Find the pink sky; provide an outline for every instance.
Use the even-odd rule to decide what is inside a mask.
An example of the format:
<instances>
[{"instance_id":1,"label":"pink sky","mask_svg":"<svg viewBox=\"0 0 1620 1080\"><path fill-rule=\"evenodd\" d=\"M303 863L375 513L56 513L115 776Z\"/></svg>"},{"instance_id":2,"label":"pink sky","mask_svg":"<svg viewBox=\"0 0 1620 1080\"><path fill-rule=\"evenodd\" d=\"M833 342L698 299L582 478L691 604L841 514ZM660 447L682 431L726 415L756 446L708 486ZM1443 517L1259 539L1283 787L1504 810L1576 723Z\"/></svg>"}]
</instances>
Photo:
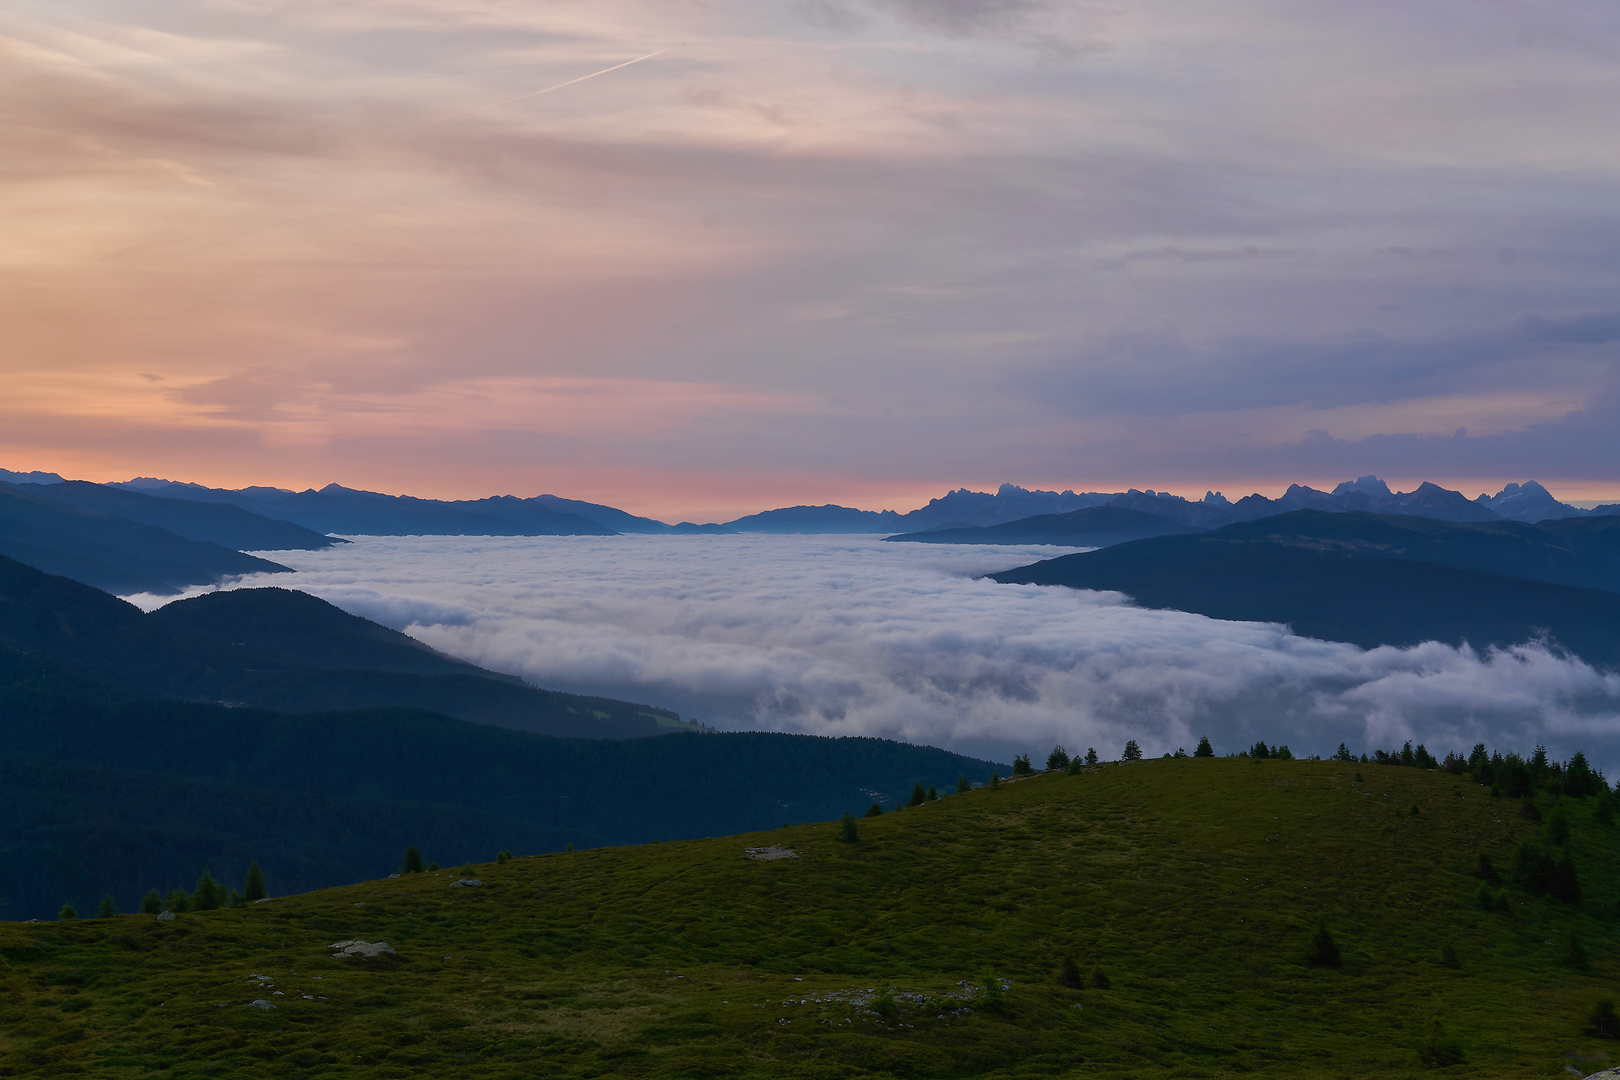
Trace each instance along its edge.
<instances>
[{"instance_id":1,"label":"pink sky","mask_svg":"<svg viewBox=\"0 0 1620 1080\"><path fill-rule=\"evenodd\" d=\"M1610 5L1574 2L1551 13L1513 6L1295 3L1097 5L1004 0L468 2L22 1L0 16L0 214L0 467L106 480L147 474L221 485L352 486L441 497L552 492L662 517L710 520L802 501L907 509L956 486L1261 491L1377 473L1404 487L1429 478L1472 494L1535 477L1566 499L1620 498L1620 146L1611 136L1620 23ZM509 100L674 45L662 55L540 96Z\"/></svg>"}]
</instances>

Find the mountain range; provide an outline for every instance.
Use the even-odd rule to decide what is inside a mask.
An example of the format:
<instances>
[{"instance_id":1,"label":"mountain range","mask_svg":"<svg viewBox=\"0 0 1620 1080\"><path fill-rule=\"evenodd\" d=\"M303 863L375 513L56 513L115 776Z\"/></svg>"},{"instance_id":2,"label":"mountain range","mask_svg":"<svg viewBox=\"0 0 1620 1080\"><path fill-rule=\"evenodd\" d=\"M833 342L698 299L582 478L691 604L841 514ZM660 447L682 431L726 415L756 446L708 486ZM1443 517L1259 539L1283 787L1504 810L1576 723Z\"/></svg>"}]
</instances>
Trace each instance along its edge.
<instances>
[{"instance_id":1,"label":"mountain range","mask_svg":"<svg viewBox=\"0 0 1620 1080\"><path fill-rule=\"evenodd\" d=\"M73 580L0 558L0 859L0 904L9 919L47 915L66 897L111 889L126 908L148 889L187 885L202 871L233 875L247 857L273 864L284 888L301 890L387 873L408 843L460 862L503 848L534 851L700 836L829 817L868 805L876 791L900 798L916 783L953 787L962 773L981 780L1000 765L935 749L877 740L705 731L658 707L538 689L434 651L403 635L301 593L276 588L218 592L171 603L151 613Z\"/></svg>"},{"instance_id":2,"label":"mountain range","mask_svg":"<svg viewBox=\"0 0 1620 1080\"><path fill-rule=\"evenodd\" d=\"M1285 623L1300 635L1372 647L1437 641L1480 648L1545 640L1606 668L1620 665L1620 517L1568 518L1529 524L1502 521L1450 522L1413 516L1301 510L1192 535L1158 536L1034 563L990 576L1001 583L1051 585L1123 592L1145 607L1190 611L1217 619Z\"/></svg>"}]
</instances>

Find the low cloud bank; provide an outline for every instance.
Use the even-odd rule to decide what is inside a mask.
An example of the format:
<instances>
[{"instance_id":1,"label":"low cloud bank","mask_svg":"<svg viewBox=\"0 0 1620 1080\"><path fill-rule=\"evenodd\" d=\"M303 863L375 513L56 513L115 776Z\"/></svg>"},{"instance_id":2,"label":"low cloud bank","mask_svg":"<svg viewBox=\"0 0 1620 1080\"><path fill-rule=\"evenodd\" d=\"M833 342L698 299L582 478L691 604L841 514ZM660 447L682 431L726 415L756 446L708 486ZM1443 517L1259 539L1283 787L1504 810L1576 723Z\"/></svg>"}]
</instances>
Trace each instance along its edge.
<instances>
[{"instance_id":1,"label":"low cloud bank","mask_svg":"<svg viewBox=\"0 0 1620 1080\"><path fill-rule=\"evenodd\" d=\"M1191 747L1206 733L1221 752L1238 750L1261 738L1325 756L1342 740L1359 752L1415 739L1439 754L1478 742L1526 750L1540 741L1561 758L1580 748L1613 776L1620 768L1620 677L1535 645L1482 653L1438 644L1369 650L1297 637L1283 627L1136 608L1120 595L991 583L976 576L1055 554L1053 548L973 548L884 544L870 537L736 536L620 537L364 538L340 549L276 554L299 573L239 583L293 586L413 635L444 651L545 686L667 705L719 727L890 737L1005 758L1015 751L1043 754L1055 743L1116 758L1129 737L1154 754Z\"/></svg>"}]
</instances>

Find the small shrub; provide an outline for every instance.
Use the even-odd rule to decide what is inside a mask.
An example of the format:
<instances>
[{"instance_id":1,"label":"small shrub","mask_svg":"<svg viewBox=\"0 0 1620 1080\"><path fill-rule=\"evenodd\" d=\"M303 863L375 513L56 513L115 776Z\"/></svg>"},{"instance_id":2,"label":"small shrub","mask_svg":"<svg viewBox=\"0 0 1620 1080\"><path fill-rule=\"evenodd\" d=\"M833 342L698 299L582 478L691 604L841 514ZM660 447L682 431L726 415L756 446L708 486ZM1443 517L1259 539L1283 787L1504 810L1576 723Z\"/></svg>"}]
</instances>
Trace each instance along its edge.
<instances>
[{"instance_id":1,"label":"small shrub","mask_svg":"<svg viewBox=\"0 0 1620 1080\"><path fill-rule=\"evenodd\" d=\"M865 813L863 817L872 818L882 816L884 812L881 806L875 800Z\"/></svg>"},{"instance_id":2,"label":"small shrub","mask_svg":"<svg viewBox=\"0 0 1620 1080\"><path fill-rule=\"evenodd\" d=\"M1564 962L1570 967L1579 971L1585 971L1589 969L1589 959L1581 940L1571 931L1566 937Z\"/></svg>"},{"instance_id":3,"label":"small shrub","mask_svg":"<svg viewBox=\"0 0 1620 1080\"><path fill-rule=\"evenodd\" d=\"M1097 989L1107 989L1111 987L1111 982L1108 976L1099 967L1092 971L1090 979L1092 986Z\"/></svg>"},{"instance_id":4,"label":"small shrub","mask_svg":"<svg viewBox=\"0 0 1620 1080\"><path fill-rule=\"evenodd\" d=\"M1305 959L1309 966L1338 968L1342 966L1342 957L1336 941L1326 925L1325 921L1320 921L1312 939Z\"/></svg>"},{"instance_id":5,"label":"small shrub","mask_svg":"<svg viewBox=\"0 0 1620 1080\"><path fill-rule=\"evenodd\" d=\"M98 906L96 918L101 919L105 919L112 918L116 913L116 906L113 896L109 893L103 897Z\"/></svg>"},{"instance_id":6,"label":"small shrub","mask_svg":"<svg viewBox=\"0 0 1620 1080\"><path fill-rule=\"evenodd\" d=\"M1595 1005L1587 1020L1587 1029L1589 1034L1599 1037L1613 1039L1620 1039L1620 1016L1617 1016L1613 1000L1601 999Z\"/></svg>"},{"instance_id":7,"label":"small shrub","mask_svg":"<svg viewBox=\"0 0 1620 1080\"><path fill-rule=\"evenodd\" d=\"M1000 980L995 977L993 973L987 973L983 978L983 988L978 996L976 1004L980 1010L990 1012L1000 1012L1006 1007Z\"/></svg>"},{"instance_id":8,"label":"small shrub","mask_svg":"<svg viewBox=\"0 0 1620 1080\"><path fill-rule=\"evenodd\" d=\"M1439 957L1439 961L1442 966L1454 969L1460 968L1460 962L1455 949L1450 943L1446 943L1441 946Z\"/></svg>"},{"instance_id":9,"label":"small shrub","mask_svg":"<svg viewBox=\"0 0 1620 1080\"><path fill-rule=\"evenodd\" d=\"M1216 755L1207 736L1201 737L1195 750L1193 756L1199 758L1212 758Z\"/></svg>"},{"instance_id":10,"label":"small shrub","mask_svg":"<svg viewBox=\"0 0 1620 1080\"><path fill-rule=\"evenodd\" d=\"M418 873L424 871L424 863L419 849L414 846L407 846L402 866L402 873Z\"/></svg>"},{"instance_id":11,"label":"small shrub","mask_svg":"<svg viewBox=\"0 0 1620 1080\"><path fill-rule=\"evenodd\" d=\"M1143 755L1140 747L1136 741L1133 739L1127 741L1122 756L1122 760L1127 761L1134 761L1141 760Z\"/></svg>"},{"instance_id":12,"label":"small shrub","mask_svg":"<svg viewBox=\"0 0 1620 1080\"><path fill-rule=\"evenodd\" d=\"M503 864L509 862L513 857L510 850L502 850L497 853L496 860L497 864Z\"/></svg>"},{"instance_id":13,"label":"small shrub","mask_svg":"<svg viewBox=\"0 0 1620 1080\"><path fill-rule=\"evenodd\" d=\"M1354 775L1354 782L1359 783L1363 783L1364 779L1362 773L1358 770Z\"/></svg>"},{"instance_id":14,"label":"small shrub","mask_svg":"<svg viewBox=\"0 0 1620 1080\"><path fill-rule=\"evenodd\" d=\"M58 914L58 919L62 921L76 920L78 916L76 909L70 904L64 903Z\"/></svg>"},{"instance_id":15,"label":"small shrub","mask_svg":"<svg viewBox=\"0 0 1620 1080\"><path fill-rule=\"evenodd\" d=\"M143 898L141 909L143 913L153 915L159 914L164 910L163 899L156 889L151 889Z\"/></svg>"},{"instance_id":16,"label":"small shrub","mask_svg":"<svg viewBox=\"0 0 1620 1080\"><path fill-rule=\"evenodd\" d=\"M1488 882L1482 882L1473 895L1474 905L1484 912L1490 912L1498 910L1499 904L1497 893Z\"/></svg>"},{"instance_id":17,"label":"small shrub","mask_svg":"<svg viewBox=\"0 0 1620 1080\"><path fill-rule=\"evenodd\" d=\"M1073 955L1064 957L1060 967L1059 978L1059 984L1072 989L1080 989L1083 985L1083 976Z\"/></svg>"},{"instance_id":18,"label":"small shrub","mask_svg":"<svg viewBox=\"0 0 1620 1080\"><path fill-rule=\"evenodd\" d=\"M439 865L435 862L430 862L426 868L428 872L435 872L440 869ZM571 844L570 849L571 851Z\"/></svg>"},{"instance_id":19,"label":"small shrub","mask_svg":"<svg viewBox=\"0 0 1620 1080\"><path fill-rule=\"evenodd\" d=\"M1477 857L1474 875L1485 881L1495 881L1500 878L1489 856L1481 851Z\"/></svg>"},{"instance_id":20,"label":"small shrub","mask_svg":"<svg viewBox=\"0 0 1620 1080\"><path fill-rule=\"evenodd\" d=\"M1410 814L1413 818L1419 816L1421 811L1418 805L1414 803L1410 810Z\"/></svg>"},{"instance_id":21,"label":"small shrub","mask_svg":"<svg viewBox=\"0 0 1620 1080\"><path fill-rule=\"evenodd\" d=\"M885 991L868 1002L868 1008L874 1013L885 1018L891 1018L897 1015L899 1011L898 1006L891 992Z\"/></svg>"},{"instance_id":22,"label":"small shrub","mask_svg":"<svg viewBox=\"0 0 1620 1080\"><path fill-rule=\"evenodd\" d=\"M854 815L850 812L846 811L841 820L838 841L846 843L854 843L859 841L858 827Z\"/></svg>"},{"instance_id":23,"label":"small shrub","mask_svg":"<svg viewBox=\"0 0 1620 1080\"><path fill-rule=\"evenodd\" d=\"M1455 1039L1448 1039L1441 1023L1437 1020L1431 1020L1426 1026L1426 1040L1419 1048L1419 1057L1426 1066L1437 1068L1460 1064L1466 1059L1461 1046Z\"/></svg>"},{"instance_id":24,"label":"small shrub","mask_svg":"<svg viewBox=\"0 0 1620 1080\"><path fill-rule=\"evenodd\" d=\"M565 845L564 852L571 853L575 850L573 842L569 842ZM783 828L787 827L785 822Z\"/></svg>"}]
</instances>

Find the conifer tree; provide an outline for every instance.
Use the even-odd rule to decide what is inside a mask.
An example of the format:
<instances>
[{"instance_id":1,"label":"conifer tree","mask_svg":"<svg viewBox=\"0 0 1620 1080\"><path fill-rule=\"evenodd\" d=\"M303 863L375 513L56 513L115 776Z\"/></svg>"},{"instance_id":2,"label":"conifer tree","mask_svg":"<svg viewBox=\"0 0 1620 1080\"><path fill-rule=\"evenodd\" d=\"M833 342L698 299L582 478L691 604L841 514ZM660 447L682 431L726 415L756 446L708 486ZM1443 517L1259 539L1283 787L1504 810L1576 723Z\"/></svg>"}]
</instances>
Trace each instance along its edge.
<instances>
[{"instance_id":1,"label":"conifer tree","mask_svg":"<svg viewBox=\"0 0 1620 1080\"><path fill-rule=\"evenodd\" d=\"M914 807L922 805L926 800L926 791L919 782L915 784L908 803L908 807Z\"/></svg>"},{"instance_id":2,"label":"conifer tree","mask_svg":"<svg viewBox=\"0 0 1620 1080\"><path fill-rule=\"evenodd\" d=\"M1331 760L1342 762L1350 762L1355 760L1345 743L1341 742Z\"/></svg>"},{"instance_id":3,"label":"conifer tree","mask_svg":"<svg viewBox=\"0 0 1620 1080\"><path fill-rule=\"evenodd\" d=\"M1201 736L1193 756L1199 758L1213 758L1215 755L1213 748L1207 736Z\"/></svg>"},{"instance_id":4,"label":"conifer tree","mask_svg":"<svg viewBox=\"0 0 1620 1080\"><path fill-rule=\"evenodd\" d=\"M1074 957L1070 955L1064 957L1061 966L1059 978L1060 984L1071 989L1080 989L1083 984L1082 974Z\"/></svg>"},{"instance_id":5,"label":"conifer tree","mask_svg":"<svg viewBox=\"0 0 1620 1080\"><path fill-rule=\"evenodd\" d=\"M1086 765L1096 765L1100 760L1095 748L1088 748L1085 758Z\"/></svg>"},{"instance_id":6,"label":"conifer tree","mask_svg":"<svg viewBox=\"0 0 1620 1080\"><path fill-rule=\"evenodd\" d=\"M874 801L863 816L870 818L882 816L884 812L878 802Z\"/></svg>"},{"instance_id":7,"label":"conifer tree","mask_svg":"<svg viewBox=\"0 0 1620 1080\"><path fill-rule=\"evenodd\" d=\"M199 879L192 895L192 905L194 909L200 911L215 910L221 906L225 898L224 890L206 870Z\"/></svg>"},{"instance_id":8,"label":"conifer tree","mask_svg":"<svg viewBox=\"0 0 1620 1080\"><path fill-rule=\"evenodd\" d=\"M58 914L58 919L62 921L76 920L78 917L76 909L70 903L64 903Z\"/></svg>"},{"instance_id":9,"label":"conifer tree","mask_svg":"<svg viewBox=\"0 0 1620 1080\"><path fill-rule=\"evenodd\" d=\"M191 898L182 888L176 888L170 892L165 905L167 910L176 914L188 912L191 908Z\"/></svg>"},{"instance_id":10,"label":"conifer tree","mask_svg":"<svg viewBox=\"0 0 1620 1080\"><path fill-rule=\"evenodd\" d=\"M956 787L957 794L969 792L972 786L963 773L959 775Z\"/></svg>"},{"instance_id":11,"label":"conifer tree","mask_svg":"<svg viewBox=\"0 0 1620 1080\"><path fill-rule=\"evenodd\" d=\"M424 866L422 857L418 848L414 846L408 846L405 852L402 868L402 873L418 873L423 871Z\"/></svg>"},{"instance_id":12,"label":"conifer tree","mask_svg":"<svg viewBox=\"0 0 1620 1080\"><path fill-rule=\"evenodd\" d=\"M150 889L143 899L141 909L143 913L154 915L161 913L164 909L162 897L156 889Z\"/></svg>"},{"instance_id":13,"label":"conifer tree","mask_svg":"<svg viewBox=\"0 0 1620 1080\"><path fill-rule=\"evenodd\" d=\"M989 789L997 789L1000 785L1000 780L999 773L993 771L990 777L988 785Z\"/></svg>"},{"instance_id":14,"label":"conifer tree","mask_svg":"<svg viewBox=\"0 0 1620 1080\"><path fill-rule=\"evenodd\" d=\"M1033 774L1033 767L1027 754L1023 755L1015 756L1013 763L1013 775L1018 776Z\"/></svg>"},{"instance_id":15,"label":"conifer tree","mask_svg":"<svg viewBox=\"0 0 1620 1080\"><path fill-rule=\"evenodd\" d=\"M1062 769L1066 769L1069 763L1069 756L1062 745L1058 744L1050 751L1046 764L1046 769L1050 771Z\"/></svg>"},{"instance_id":16,"label":"conifer tree","mask_svg":"<svg viewBox=\"0 0 1620 1080\"><path fill-rule=\"evenodd\" d=\"M112 918L116 913L116 907L114 899L112 895L108 892L101 900L97 910L97 919L104 919Z\"/></svg>"},{"instance_id":17,"label":"conifer tree","mask_svg":"<svg viewBox=\"0 0 1620 1080\"><path fill-rule=\"evenodd\" d=\"M838 840L847 843L856 843L859 839L858 826L854 815L850 812L846 811L841 820Z\"/></svg>"},{"instance_id":18,"label":"conifer tree","mask_svg":"<svg viewBox=\"0 0 1620 1080\"><path fill-rule=\"evenodd\" d=\"M252 903L265 898L267 894L266 885L262 871L256 861L251 861L245 877L242 898L245 903Z\"/></svg>"},{"instance_id":19,"label":"conifer tree","mask_svg":"<svg viewBox=\"0 0 1620 1080\"><path fill-rule=\"evenodd\" d=\"M936 788L931 784L927 790L926 797L928 802L937 801L939 797Z\"/></svg>"},{"instance_id":20,"label":"conifer tree","mask_svg":"<svg viewBox=\"0 0 1620 1080\"><path fill-rule=\"evenodd\" d=\"M1136 740L1132 739L1127 741L1123 752L1123 756L1122 760L1129 761L1141 760L1143 755L1141 749Z\"/></svg>"}]
</instances>

